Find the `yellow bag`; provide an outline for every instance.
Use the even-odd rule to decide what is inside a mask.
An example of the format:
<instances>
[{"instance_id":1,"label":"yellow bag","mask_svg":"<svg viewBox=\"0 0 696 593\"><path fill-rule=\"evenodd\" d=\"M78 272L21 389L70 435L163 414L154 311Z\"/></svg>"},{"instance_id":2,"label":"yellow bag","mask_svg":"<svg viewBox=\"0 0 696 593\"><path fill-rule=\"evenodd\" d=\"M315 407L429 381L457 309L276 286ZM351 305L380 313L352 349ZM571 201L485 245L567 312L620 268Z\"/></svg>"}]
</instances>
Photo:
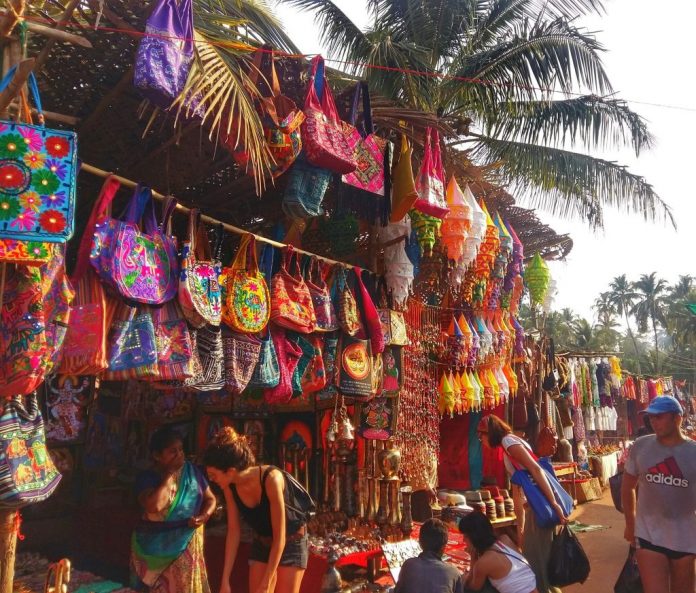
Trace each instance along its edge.
<instances>
[{"instance_id":1,"label":"yellow bag","mask_svg":"<svg viewBox=\"0 0 696 593\"><path fill-rule=\"evenodd\" d=\"M390 220L393 223L401 221L413 206L418 198L418 194L416 190L411 160L412 151L410 143L405 134L402 135L400 155L398 161L394 167L392 173L392 204Z\"/></svg>"}]
</instances>

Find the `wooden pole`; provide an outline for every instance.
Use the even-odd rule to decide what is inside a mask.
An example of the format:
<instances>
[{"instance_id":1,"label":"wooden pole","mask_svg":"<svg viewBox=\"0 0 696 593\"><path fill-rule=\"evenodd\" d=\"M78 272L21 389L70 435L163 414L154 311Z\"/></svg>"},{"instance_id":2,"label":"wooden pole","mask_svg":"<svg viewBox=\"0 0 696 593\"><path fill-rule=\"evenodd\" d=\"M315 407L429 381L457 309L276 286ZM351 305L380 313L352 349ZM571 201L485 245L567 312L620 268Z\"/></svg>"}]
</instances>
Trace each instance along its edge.
<instances>
[{"instance_id":1,"label":"wooden pole","mask_svg":"<svg viewBox=\"0 0 696 593\"><path fill-rule=\"evenodd\" d=\"M0 593L12 593L13 589L15 557L16 554L18 511L3 509L0 512L0 548L2 552L0 555Z\"/></svg>"}]
</instances>

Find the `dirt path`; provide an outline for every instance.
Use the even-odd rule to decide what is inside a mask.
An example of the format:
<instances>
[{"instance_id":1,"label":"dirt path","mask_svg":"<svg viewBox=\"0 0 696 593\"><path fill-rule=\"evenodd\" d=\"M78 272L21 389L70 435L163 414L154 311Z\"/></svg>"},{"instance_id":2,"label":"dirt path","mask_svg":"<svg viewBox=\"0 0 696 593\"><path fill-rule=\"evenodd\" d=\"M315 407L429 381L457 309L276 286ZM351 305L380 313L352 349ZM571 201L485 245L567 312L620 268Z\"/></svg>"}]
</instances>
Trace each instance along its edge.
<instances>
[{"instance_id":1,"label":"dirt path","mask_svg":"<svg viewBox=\"0 0 696 593\"><path fill-rule=\"evenodd\" d=\"M602 499L579 506L571 518L584 524L599 525L609 528L591 532L578 534L581 543L590 560L591 570L588 580L582 585L577 584L563 589L564 593L592 592L597 593L611 593L625 561L628 551L628 545L623 538L624 525L623 516L614 508L609 490L605 490Z\"/></svg>"}]
</instances>

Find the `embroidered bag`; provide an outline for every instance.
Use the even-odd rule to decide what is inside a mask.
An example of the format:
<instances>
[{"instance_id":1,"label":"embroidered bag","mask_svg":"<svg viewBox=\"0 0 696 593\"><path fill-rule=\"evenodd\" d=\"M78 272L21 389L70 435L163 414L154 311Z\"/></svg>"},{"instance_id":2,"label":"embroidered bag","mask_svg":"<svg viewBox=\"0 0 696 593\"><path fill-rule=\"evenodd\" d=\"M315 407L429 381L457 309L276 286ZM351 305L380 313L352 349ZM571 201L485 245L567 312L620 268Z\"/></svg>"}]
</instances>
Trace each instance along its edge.
<instances>
[{"instance_id":1,"label":"embroidered bag","mask_svg":"<svg viewBox=\"0 0 696 593\"><path fill-rule=\"evenodd\" d=\"M324 61L322 57L318 55L311 60L311 75L304 108L305 120L302 125L302 139L307 160L312 164L340 174L347 174L355 170L357 165L353 156L353 152L347 142L342 129L342 124L338 114L332 93L325 76Z\"/></svg>"},{"instance_id":2,"label":"embroidered bag","mask_svg":"<svg viewBox=\"0 0 696 593\"><path fill-rule=\"evenodd\" d=\"M402 133L401 140L401 146L399 160L394 166L392 172L392 195L390 221L392 223L397 223L404 219L404 218L413 207L418 198L418 193L416 189L411 160L412 154L412 149L409 141L406 135Z\"/></svg>"},{"instance_id":3,"label":"embroidered bag","mask_svg":"<svg viewBox=\"0 0 696 593\"><path fill-rule=\"evenodd\" d=\"M270 295L264 276L260 271L257 260L255 236L251 234L245 234L242 239L234 261L231 267L224 270L221 282L225 285L226 295L223 305L223 321L234 330L243 333L257 333L264 330L270 318Z\"/></svg>"},{"instance_id":4,"label":"embroidered bag","mask_svg":"<svg viewBox=\"0 0 696 593\"><path fill-rule=\"evenodd\" d=\"M0 508L15 509L45 500L53 493L61 480L61 476L47 451L43 420L39 410L36 393L33 393L26 398L16 396L6 401L0 419Z\"/></svg>"},{"instance_id":5,"label":"embroidered bag","mask_svg":"<svg viewBox=\"0 0 696 593\"><path fill-rule=\"evenodd\" d=\"M180 381L192 377L195 371L195 362L193 358L194 349L190 331L180 306L176 300L172 300L159 307L152 307L151 312L155 330L158 372L154 380L161 381Z\"/></svg>"},{"instance_id":6,"label":"embroidered bag","mask_svg":"<svg viewBox=\"0 0 696 593\"><path fill-rule=\"evenodd\" d=\"M394 310L391 295L387 296L387 290L385 277L381 276L378 281L380 298L380 306L377 310L384 338L385 345L404 346L408 344L407 332L403 312Z\"/></svg>"},{"instance_id":7,"label":"embroidered bag","mask_svg":"<svg viewBox=\"0 0 696 593\"><path fill-rule=\"evenodd\" d=\"M313 353L301 380L301 389L302 393L312 393L323 390L326 385L327 379L324 365L323 354L323 339L316 334L309 337L308 340L313 349Z\"/></svg>"},{"instance_id":8,"label":"embroidered bag","mask_svg":"<svg viewBox=\"0 0 696 593\"><path fill-rule=\"evenodd\" d=\"M297 255L292 246L288 246L283 254L280 270L272 278L271 319L276 325L301 333L312 333L316 326L316 318L310 293L307 285L301 277ZM291 275L287 270L288 262L292 262L294 256L295 262L295 276Z\"/></svg>"},{"instance_id":9,"label":"embroidered bag","mask_svg":"<svg viewBox=\"0 0 696 593\"><path fill-rule=\"evenodd\" d=\"M414 207L419 211L427 215L440 219L445 217L449 211L445 197L445 177L441 157L438 131L432 128L427 128L426 133L424 158L416 182L416 188L419 196Z\"/></svg>"},{"instance_id":10,"label":"embroidered bag","mask_svg":"<svg viewBox=\"0 0 696 593\"><path fill-rule=\"evenodd\" d=\"M302 350L297 344L286 336L286 331L282 328L271 325L270 331L279 365L280 373L280 377L277 385L271 388L264 390L264 400L269 404L284 404L289 402L293 394L292 377L302 355Z\"/></svg>"},{"instance_id":11,"label":"embroidered bag","mask_svg":"<svg viewBox=\"0 0 696 593\"><path fill-rule=\"evenodd\" d=\"M77 136L75 132L44 128L42 110L35 77L31 72L28 82L39 116L40 125L4 121L0 122L0 239L36 242L66 243L73 235L76 196L77 154ZM6 90L15 73L14 66L0 83L0 91Z\"/></svg>"},{"instance_id":12,"label":"embroidered bag","mask_svg":"<svg viewBox=\"0 0 696 593\"><path fill-rule=\"evenodd\" d=\"M302 220L313 217L321 216L323 212L321 205L333 174L327 169L314 166L307 161L305 153L301 153L288 173L288 180L283 195L282 208L284 213L292 220Z\"/></svg>"},{"instance_id":13,"label":"embroidered bag","mask_svg":"<svg viewBox=\"0 0 696 593\"><path fill-rule=\"evenodd\" d=\"M356 398L365 401L371 399L374 393L371 344L369 340L360 339L343 334L340 338L338 376L338 391L344 395Z\"/></svg>"},{"instance_id":14,"label":"embroidered bag","mask_svg":"<svg viewBox=\"0 0 696 593\"><path fill-rule=\"evenodd\" d=\"M259 360L261 341L253 335L232 332L225 329L222 334L225 368L225 387L227 391L234 395L240 394L245 390L249 383Z\"/></svg>"},{"instance_id":15,"label":"embroidered bag","mask_svg":"<svg viewBox=\"0 0 696 593\"><path fill-rule=\"evenodd\" d=\"M392 396L397 394L403 386L404 381L403 358L403 348L398 346L387 346L382 354L383 366L382 394L386 396Z\"/></svg>"},{"instance_id":16,"label":"embroidered bag","mask_svg":"<svg viewBox=\"0 0 696 593\"><path fill-rule=\"evenodd\" d=\"M210 245L204 225L199 223L200 213L197 209L192 209L189 214L188 233L188 239L183 246L182 251L178 297L186 318L192 326L197 328L207 324L219 326L221 321L222 309L222 301L219 277L221 273L220 254L222 246L223 231L221 224L216 231L216 241L212 255Z\"/></svg>"},{"instance_id":17,"label":"embroidered bag","mask_svg":"<svg viewBox=\"0 0 696 593\"><path fill-rule=\"evenodd\" d=\"M25 241L10 239L0 239L0 263L5 262L16 264L38 266L48 262L52 259L57 244L34 241Z\"/></svg>"},{"instance_id":18,"label":"embroidered bag","mask_svg":"<svg viewBox=\"0 0 696 593\"><path fill-rule=\"evenodd\" d=\"M142 94L154 104L167 110L183 91L194 56L193 0L160 0L147 20L145 34L141 39L136 54L133 77L134 85Z\"/></svg>"},{"instance_id":19,"label":"embroidered bag","mask_svg":"<svg viewBox=\"0 0 696 593\"><path fill-rule=\"evenodd\" d=\"M362 314L367 337L371 340L372 352L376 354L383 352L385 343L379 316L373 300L362 280L362 269L355 267L354 270L357 286L356 291L359 309ZM366 337L359 332L358 337Z\"/></svg>"},{"instance_id":20,"label":"embroidered bag","mask_svg":"<svg viewBox=\"0 0 696 593\"><path fill-rule=\"evenodd\" d=\"M339 298L339 306L338 315L342 331L350 336L354 336L362 331L362 326L361 317L358 311L356 301L348 281L348 274L354 274L350 269L347 273L344 267L340 267L337 273L338 275L336 280L340 297Z\"/></svg>"},{"instance_id":21,"label":"embroidered bag","mask_svg":"<svg viewBox=\"0 0 696 593\"><path fill-rule=\"evenodd\" d=\"M324 278L323 264L316 258L312 257L309 266L308 278L306 281L312 300L316 318L316 332L329 332L338 329L338 319L334 309L332 300Z\"/></svg>"},{"instance_id":22,"label":"embroidered bag","mask_svg":"<svg viewBox=\"0 0 696 593\"><path fill-rule=\"evenodd\" d=\"M302 148L300 127L305 118L303 112L299 110L293 100L281 94L279 79L275 67L275 59L272 47L266 44L257 51L249 73L249 79L254 88L258 88L259 73L263 78L259 96L252 92L261 119L267 147L274 161L270 168L273 177L277 178L288 170L299 154ZM249 157L240 134L239 124L232 123L229 134L223 134L223 142L231 151L236 162L250 174L254 171L248 171ZM269 67L268 77L262 74Z\"/></svg>"},{"instance_id":23,"label":"embroidered bag","mask_svg":"<svg viewBox=\"0 0 696 593\"><path fill-rule=\"evenodd\" d=\"M224 351L221 328L212 326L205 326L193 331L198 358L200 365L193 377L184 382L184 386L193 388L197 391L216 391L224 388L225 383L224 360Z\"/></svg>"},{"instance_id":24,"label":"embroidered bag","mask_svg":"<svg viewBox=\"0 0 696 593\"><path fill-rule=\"evenodd\" d=\"M249 382L249 387L266 389L277 386L280 380L280 370L274 344L269 331L265 335L261 339L259 359L255 369Z\"/></svg>"},{"instance_id":25,"label":"embroidered bag","mask_svg":"<svg viewBox=\"0 0 696 593\"><path fill-rule=\"evenodd\" d=\"M45 433L48 442L69 443L83 442L86 434L88 409L94 397L94 379L87 377L51 375L44 383L46 419Z\"/></svg>"},{"instance_id":26,"label":"embroidered bag","mask_svg":"<svg viewBox=\"0 0 696 593\"><path fill-rule=\"evenodd\" d=\"M336 361L338 342L337 332L324 336L324 340L322 357L326 382L325 386L317 394L317 400L329 400L338 394L336 383L337 362Z\"/></svg>"},{"instance_id":27,"label":"embroidered bag","mask_svg":"<svg viewBox=\"0 0 696 593\"><path fill-rule=\"evenodd\" d=\"M155 328L150 310L146 307L131 306L122 302L118 307L116 315L111 327L108 340L109 348L108 355L109 367L104 377L107 380L126 380L132 378L158 378L158 361Z\"/></svg>"},{"instance_id":28,"label":"embroidered bag","mask_svg":"<svg viewBox=\"0 0 696 593\"><path fill-rule=\"evenodd\" d=\"M300 335L296 335L291 338L299 347L301 351L301 355L297 365L292 375L292 392L293 398L300 397L303 393L302 381L304 376L310 365L315 354L315 347L308 339Z\"/></svg>"},{"instance_id":29,"label":"embroidered bag","mask_svg":"<svg viewBox=\"0 0 696 593\"><path fill-rule=\"evenodd\" d=\"M25 395L35 390L43 381L46 370L46 361L49 353L46 338L46 321L40 268L23 266L11 267L7 264L0 264L0 287L4 283L4 288L0 293L0 398L6 398L18 395Z\"/></svg>"}]
</instances>

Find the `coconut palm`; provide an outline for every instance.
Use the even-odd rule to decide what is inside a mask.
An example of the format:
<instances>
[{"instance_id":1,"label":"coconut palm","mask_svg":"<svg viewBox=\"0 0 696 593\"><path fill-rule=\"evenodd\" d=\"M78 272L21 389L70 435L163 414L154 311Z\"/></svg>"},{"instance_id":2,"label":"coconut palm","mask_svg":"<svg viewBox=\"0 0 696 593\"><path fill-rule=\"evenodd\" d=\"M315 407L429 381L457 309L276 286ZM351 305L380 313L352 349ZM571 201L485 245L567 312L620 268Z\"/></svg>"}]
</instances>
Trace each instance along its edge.
<instances>
[{"instance_id":1,"label":"coconut palm","mask_svg":"<svg viewBox=\"0 0 696 593\"><path fill-rule=\"evenodd\" d=\"M594 333L591 325L585 318L578 318L573 325L573 328L575 336L575 346L581 350L587 350L592 348L594 340Z\"/></svg>"},{"instance_id":2,"label":"coconut palm","mask_svg":"<svg viewBox=\"0 0 696 593\"><path fill-rule=\"evenodd\" d=\"M539 205L559 214L580 216L593 225L601 225L604 205L613 205L637 212L650 219L663 215L671 220L670 211L644 179L616 163L594 157L589 154L597 148L629 146L637 153L651 145L652 139L644 120L620 100L606 97L613 91L599 55L604 49L594 36L575 25L576 17L603 9L599 0L365 0L372 23L363 31L331 0L278 0L313 13L331 58L343 61L347 70L366 79L373 90L401 104L433 112L449 121L460 135L454 142L468 149L471 157L481 164L495 164L499 182L525 192Z\"/></svg>"},{"instance_id":3,"label":"coconut palm","mask_svg":"<svg viewBox=\"0 0 696 593\"><path fill-rule=\"evenodd\" d=\"M613 310L602 310L598 315L597 321L593 328L594 333L593 340L595 347L600 350L606 351L608 350L615 351L621 336L617 329L619 325L616 320Z\"/></svg>"},{"instance_id":4,"label":"coconut palm","mask_svg":"<svg viewBox=\"0 0 696 593\"><path fill-rule=\"evenodd\" d=\"M622 315L624 318L628 335L633 345L636 354L638 375L641 372L637 341L631 327L629 316L638 297L638 294L630 281L629 283L625 274L616 277L611 281L606 298L618 315Z\"/></svg>"},{"instance_id":5,"label":"coconut palm","mask_svg":"<svg viewBox=\"0 0 696 593\"><path fill-rule=\"evenodd\" d=\"M638 281L633 283L633 287L638 294L638 298L631 311L638 323L639 330L643 332L647 331L649 321L652 327L654 342L655 373L659 373L660 365L659 359L658 326L666 327L666 317L665 312L667 301L667 282L663 279L658 279L655 272L648 274L643 274Z\"/></svg>"}]
</instances>

